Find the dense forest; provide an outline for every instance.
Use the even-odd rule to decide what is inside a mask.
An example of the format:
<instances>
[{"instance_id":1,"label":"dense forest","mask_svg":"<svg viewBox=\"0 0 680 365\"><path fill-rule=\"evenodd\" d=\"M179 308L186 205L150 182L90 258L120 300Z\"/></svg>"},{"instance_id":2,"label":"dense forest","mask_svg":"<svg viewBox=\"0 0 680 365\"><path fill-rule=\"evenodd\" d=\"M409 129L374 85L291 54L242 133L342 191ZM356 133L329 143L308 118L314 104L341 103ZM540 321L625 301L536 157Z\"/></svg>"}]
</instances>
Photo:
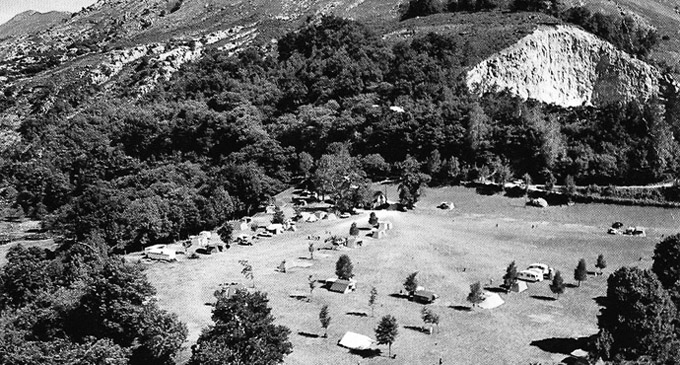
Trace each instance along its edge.
<instances>
[{"instance_id":1,"label":"dense forest","mask_svg":"<svg viewBox=\"0 0 680 365\"><path fill-rule=\"evenodd\" d=\"M501 182L528 174L534 182L574 180L578 185L641 184L664 180L677 174L680 125L674 98L610 105L602 108L580 107L567 109L521 100L504 93L475 98L466 93L460 76L485 50L447 35L426 34L404 42L388 43L363 24L326 16L282 37L274 46L248 48L232 56L212 50L199 61L186 66L170 80L142 98L125 102L129 89L116 90L120 97L97 100L81 110L93 88L75 87L63 92L45 113L37 113L20 125L21 142L2 150L0 182L2 198L10 205L8 215L43 218L46 227L68 239L102 238L115 251L179 239L203 229L212 228L241 215L252 213L292 182L307 177L331 197L341 201L343 211L370 202L369 180L397 177L406 185L404 200L414 202L421 184L439 185L479 179ZM343 188L337 179L352 175L352 182ZM131 82L145 72L142 62Z\"/></svg>"}]
</instances>

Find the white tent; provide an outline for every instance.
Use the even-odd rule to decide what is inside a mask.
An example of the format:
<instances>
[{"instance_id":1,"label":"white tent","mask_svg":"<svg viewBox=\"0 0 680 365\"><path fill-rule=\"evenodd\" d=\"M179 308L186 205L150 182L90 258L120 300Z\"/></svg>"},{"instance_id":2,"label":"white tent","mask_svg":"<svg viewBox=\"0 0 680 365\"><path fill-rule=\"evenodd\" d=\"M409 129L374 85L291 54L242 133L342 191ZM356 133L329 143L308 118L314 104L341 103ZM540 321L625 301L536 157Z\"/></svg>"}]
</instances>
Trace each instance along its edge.
<instances>
[{"instance_id":1,"label":"white tent","mask_svg":"<svg viewBox=\"0 0 680 365\"><path fill-rule=\"evenodd\" d=\"M176 251L164 245L156 245L147 247L144 251L147 258L157 260L164 260L171 261L176 260Z\"/></svg>"},{"instance_id":2,"label":"white tent","mask_svg":"<svg viewBox=\"0 0 680 365\"><path fill-rule=\"evenodd\" d=\"M536 207L538 207L545 208L549 206L548 202L543 198L537 198L531 200L530 204Z\"/></svg>"},{"instance_id":3,"label":"white tent","mask_svg":"<svg viewBox=\"0 0 680 365\"><path fill-rule=\"evenodd\" d=\"M498 293L484 292L485 297L484 301L479 304L479 308L480 307L484 309L493 309L500 306L501 305L505 303Z\"/></svg>"},{"instance_id":4,"label":"white tent","mask_svg":"<svg viewBox=\"0 0 680 365\"><path fill-rule=\"evenodd\" d=\"M517 282L510 287L510 291L520 293L528 289L527 284L523 281L518 280Z\"/></svg>"},{"instance_id":5,"label":"white tent","mask_svg":"<svg viewBox=\"0 0 680 365\"><path fill-rule=\"evenodd\" d=\"M370 349L372 345L375 341L367 336L348 331L344 335L339 341L338 345L354 350L365 350Z\"/></svg>"}]
</instances>

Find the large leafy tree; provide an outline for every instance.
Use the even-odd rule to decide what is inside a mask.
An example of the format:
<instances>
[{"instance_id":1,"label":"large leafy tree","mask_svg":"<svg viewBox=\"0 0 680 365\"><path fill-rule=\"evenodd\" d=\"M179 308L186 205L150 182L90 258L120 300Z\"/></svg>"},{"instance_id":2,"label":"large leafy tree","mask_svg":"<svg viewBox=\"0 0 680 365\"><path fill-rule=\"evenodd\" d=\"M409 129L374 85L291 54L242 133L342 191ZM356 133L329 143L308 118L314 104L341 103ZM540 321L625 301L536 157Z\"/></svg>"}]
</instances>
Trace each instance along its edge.
<instances>
[{"instance_id":1,"label":"large leafy tree","mask_svg":"<svg viewBox=\"0 0 680 365\"><path fill-rule=\"evenodd\" d=\"M377 328L375 329L375 333L378 344L388 344L388 356L391 356L391 346L397 338L398 332L398 326L397 321L395 317L391 315L387 315L382 317L379 323Z\"/></svg>"},{"instance_id":2,"label":"large leafy tree","mask_svg":"<svg viewBox=\"0 0 680 365\"><path fill-rule=\"evenodd\" d=\"M286 355L292 353L292 345L288 338L290 330L284 326L276 325L265 294L258 292L250 293L240 289L235 294L228 297L222 292L216 293L217 298L212 317L214 324L203 330L193 351L192 357L189 363L193 365L252 364L272 365L282 363Z\"/></svg>"},{"instance_id":3,"label":"large leafy tree","mask_svg":"<svg viewBox=\"0 0 680 365\"><path fill-rule=\"evenodd\" d=\"M422 189L424 185L428 183L432 178L428 175L420 172L420 164L414 157L407 156L407 159L397 165L400 171L399 186L398 185L400 204L407 208L412 209L422 194Z\"/></svg>"},{"instance_id":4,"label":"large leafy tree","mask_svg":"<svg viewBox=\"0 0 680 365\"><path fill-rule=\"evenodd\" d=\"M614 272L609 278L605 306L598 317L598 324L600 328L597 353L605 359L635 360L643 356L649 357L656 363L663 363L680 354L680 345L677 338L674 321L677 317L677 310L670 297L658 279L652 272L634 267L622 267Z\"/></svg>"},{"instance_id":5,"label":"large leafy tree","mask_svg":"<svg viewBox=\"0 0 680 365\"><path fill-rule=\"evenodd\" d=\"M336 274L340 279L347 280L351 279L354 276L353 271L353 265L348 255L344 254L339 257L336 263Z\"/></svg>"},{"instance_id":6,"label":"large leafy tree","mask_svg":"<svg viewBox=\"0 0 680 365\"><path fill-rule=\"evenodd\" d=\"M338 210L345 211L350 211L365 204L368 200L368 181L361 167L360 160L351 156L348 150L344 147L340 147L334 153L322 155L317 162L317 167L313 177L318 190L324 195L329 195L335 203Z\"/></svg>"}]
</instances>

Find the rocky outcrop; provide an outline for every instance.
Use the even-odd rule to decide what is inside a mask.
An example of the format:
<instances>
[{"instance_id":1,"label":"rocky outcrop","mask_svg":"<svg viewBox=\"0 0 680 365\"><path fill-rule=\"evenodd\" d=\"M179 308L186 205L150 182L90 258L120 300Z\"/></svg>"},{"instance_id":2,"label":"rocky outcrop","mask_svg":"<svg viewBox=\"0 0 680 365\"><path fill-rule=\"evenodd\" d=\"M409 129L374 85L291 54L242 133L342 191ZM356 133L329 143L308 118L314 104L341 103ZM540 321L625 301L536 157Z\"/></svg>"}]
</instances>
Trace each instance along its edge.
<instances>
[{"instance_id":1,"label":"rocky outcrop","mask_svg":"<svg viewBox=\"0 0 680 365\"><path fill-rule=\"evenodd\" d=\"M562 25L550 27L544 25L512 46L484 60L466 74L466 83L470 92L477 95L505 90L524 99L533 99L546 103L566 107L584 105L605 105L615 101L646 100L658 94L660 74L657 69L616 49L613 45L591 34L577 28Z\"/></svg>"}]
</instances>

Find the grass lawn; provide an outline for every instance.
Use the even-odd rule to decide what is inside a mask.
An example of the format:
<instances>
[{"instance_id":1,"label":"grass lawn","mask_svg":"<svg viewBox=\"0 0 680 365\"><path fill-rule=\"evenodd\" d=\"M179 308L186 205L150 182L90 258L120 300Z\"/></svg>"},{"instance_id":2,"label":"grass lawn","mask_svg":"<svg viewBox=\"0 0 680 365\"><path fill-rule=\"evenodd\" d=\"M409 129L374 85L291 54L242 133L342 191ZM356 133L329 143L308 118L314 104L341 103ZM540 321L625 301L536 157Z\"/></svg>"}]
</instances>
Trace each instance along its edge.
<instances>
[{"instance_id":1,"label":"grass lawn","mask_svg":"<svg viewBox=\"0 0 680 365\"><path fill-rule=\"evenodd\" d=\"M393 222L394 227L383 240L366 239L365 247L341 251L318 251L313 261L307 260L309 235L347 234L353 220L361 227L367 227L368 211L352 218L301 224L298 230L260 241L251 247L234 246L228 251L199 259L151 265L147 273L158 292L158 300L162 307L177 314L189 326L190 336L187 347L199 336L201 328L211 324L209 302L213 301L212 293L220 283L237 282L248 284L241 275L238 260L247 258L254 268L256 289L267 292L277 322L290 328L294 352L286 358L286 364L437 364L441 357L446 364L528 364L532 362L557 363L575 348L574 339L597 333L596 318L599 308L595 299L606 292L606 276L591 276L578 287L569 288L558 300L552 300L547 281L533 284L524 293L500 294L507 303L493 310L464 310L470 284L477 281L499 285L507 265L515 259L520 270L534 262L543 262L561 271L567 283L573 283L573 272L579 259L584 257L592 271L597 255L603 253L608 263L607 273L625 264L649 268L654 245L665 235L675 232L677 211L662 208L613 206L596 204L541 208L525 207L523 199L478 195L471 189L452 187L428 190L414 212L378 211L378 217ZM364 358L336 345L346 330L372 336L380 316L393 314L400 324L399 335L391 350L398 356L393 360L383 356ZM405 277L416 270L420 284L442 296L431 306L440 317L439 331L430 336L418 330L422 305L388 295L398 292ZM353 260L358 287L356 292L344 295L317 288L308 301L291 298L290 293L309 291L306 278L326 279L334 276L335 262L341 253L347 253ZM606 235L606 229L615 221L648 227L647 238ZM324 333L317 317L322 304L329 304L332 319L327 340L318 336ZM379 295L374 317L370 316L368 298L372 285L377 288ZM292 267L285 274L274 271L283 259L290 265L312 262L312 267ZM455 210L445 211L434 208L442 201L454 201ZM388 198L397 197L393 187L387 187ZM186 360L191 354L187 348L179 359ZM379 346L386 355L388 346Z\"/></svg>"}]
</instances>

